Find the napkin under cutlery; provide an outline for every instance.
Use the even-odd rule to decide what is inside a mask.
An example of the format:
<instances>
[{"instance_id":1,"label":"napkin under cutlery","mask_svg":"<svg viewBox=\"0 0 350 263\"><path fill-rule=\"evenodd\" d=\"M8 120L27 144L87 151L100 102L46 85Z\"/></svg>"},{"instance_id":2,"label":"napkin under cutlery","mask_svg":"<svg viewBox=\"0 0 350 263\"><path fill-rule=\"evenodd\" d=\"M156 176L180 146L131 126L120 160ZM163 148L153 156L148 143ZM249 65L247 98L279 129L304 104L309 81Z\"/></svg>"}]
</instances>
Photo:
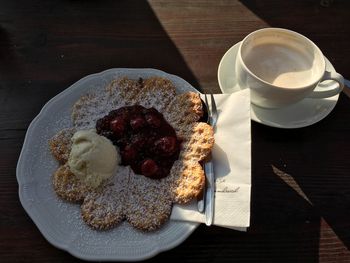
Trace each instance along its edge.
<instances>
[{"instance_id":1,"label":"napkin under cutlery","mask_svg":"<svg viewBox=\"0 0 350 263\"><path fill-rule=\"evenodd\" d=\"M249 89L245 89L231 94L220 94L214 95L219 115L214 137L215 137L215 143L212 154L215 176L215 183L216 187L214 217L213 224L219 226L225 227L242 231L246 230L250 223L250 206L251 184L251 132L250 109L250 96ZM191 203L184 205L174 205L170 219L177 220L198 222L205 223L205 215L197 211L197 201L193 200Z\"/></svg>"}]
</instances>

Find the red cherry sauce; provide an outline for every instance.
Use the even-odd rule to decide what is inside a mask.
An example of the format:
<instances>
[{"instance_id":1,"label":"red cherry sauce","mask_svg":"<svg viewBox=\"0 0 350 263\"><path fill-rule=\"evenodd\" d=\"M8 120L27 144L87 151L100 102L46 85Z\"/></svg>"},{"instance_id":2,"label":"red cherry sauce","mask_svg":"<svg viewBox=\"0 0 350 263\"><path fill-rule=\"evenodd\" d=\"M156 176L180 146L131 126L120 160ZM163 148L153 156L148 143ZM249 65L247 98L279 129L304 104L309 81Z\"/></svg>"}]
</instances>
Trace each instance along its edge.
<instances>
[{"instance_id":1,"label":"red cherry sauce","mask_svg":"<svg viewBox=\"0 0 350 263\"><path fill-rule=\"evenodd\" d=\"M112 111L107 115L96 121L96 127L97 133L110 139L114 145L119 146L122 162L121 164L125 166L130 165L133 170L136 174L140 174L153 179L159 179L167 176L169 173L174 161L178 159L180 150L180 141L177 137L174 129L167 123L162 114L152 107L148 109L139 105L135 105L120 108Z\"/></svg>"}]
</instances>

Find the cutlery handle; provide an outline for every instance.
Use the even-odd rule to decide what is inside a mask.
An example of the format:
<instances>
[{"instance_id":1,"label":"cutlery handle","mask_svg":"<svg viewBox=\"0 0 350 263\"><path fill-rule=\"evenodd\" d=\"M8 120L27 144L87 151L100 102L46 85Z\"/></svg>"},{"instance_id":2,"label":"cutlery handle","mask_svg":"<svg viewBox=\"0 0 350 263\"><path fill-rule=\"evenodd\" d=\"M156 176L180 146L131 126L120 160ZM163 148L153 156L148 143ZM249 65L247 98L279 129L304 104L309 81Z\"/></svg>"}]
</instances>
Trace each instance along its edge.
<instances>
[{"instance_id":1,"label":"cutlery handle","mask_svg":"<svg viewBox=\"0 0 350 263\"><path fill-rule=\"evenodd\" d=\"M197 201L197 210L201 213L205 212L204 211L205 203L205 191L204 189L201 197L200 197L201 199Z\"/></svg>"},{"instance_id":2,"label":"cutlery handle","mask_svg":"<svg viewBox=\"0 0 350 263\"><path fill-rule=\"evenodd\" d=\"M205 168L206 180L207 187L205 188L207 189L206 196L206 203L205 207L206 209L205 214L206 218L205 221L207 226L208 226L212 225L213 221L214 213L215 183L214 174L213 164L210 160L209 162L205 163L204 168Z\"/></svg>"},{"instance_id":3,"label":"cutlery handle","mask_svg":"<svg viewBox=\"0 0 350 263\"><path fill-rule=\"evenodd\" d=\"M348 86L346 87L350 88L350 81L346 79L344 79L344 82L345 86Z\"/></svg>"}]
</instances>

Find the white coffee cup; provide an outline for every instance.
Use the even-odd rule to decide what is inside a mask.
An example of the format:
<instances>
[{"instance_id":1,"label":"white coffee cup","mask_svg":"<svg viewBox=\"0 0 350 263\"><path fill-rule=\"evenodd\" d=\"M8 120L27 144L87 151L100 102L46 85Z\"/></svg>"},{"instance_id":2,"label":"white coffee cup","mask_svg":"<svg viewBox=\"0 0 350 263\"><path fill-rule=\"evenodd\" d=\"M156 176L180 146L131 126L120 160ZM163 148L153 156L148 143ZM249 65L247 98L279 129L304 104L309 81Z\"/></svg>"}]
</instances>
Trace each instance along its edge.
<instances>
[{"instance_id":1,"label":"white coffee cup","mask_svg":"<svg viewBox=\"0 0 350 263\"><path fill-rule=\"evenodd\" d=\"M307 97L314 98L324 98L333 96L341 92L344 86L344 80L342 76L335 72L326 71L326 62L324 56L320 50L311 40L300 34L290 30L278 28L267 28L255 31L246 36L240 44L236 60L236 77L241 88L250 88L251 92L251 100L255 105L267 108L277 108L286 106L297 102ZM335 80L333 81L324 81L326 80Z\"/></svg>"}]
</instances>

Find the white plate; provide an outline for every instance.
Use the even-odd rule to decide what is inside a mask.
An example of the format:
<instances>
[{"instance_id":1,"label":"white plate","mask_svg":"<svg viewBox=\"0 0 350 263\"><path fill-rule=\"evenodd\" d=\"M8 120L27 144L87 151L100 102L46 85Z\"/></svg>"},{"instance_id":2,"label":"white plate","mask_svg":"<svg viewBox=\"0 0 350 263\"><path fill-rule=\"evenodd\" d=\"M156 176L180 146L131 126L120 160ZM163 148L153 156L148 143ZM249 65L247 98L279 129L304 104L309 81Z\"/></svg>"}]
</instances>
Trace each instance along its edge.
<instances>
[{"instance_id":1,"label":"white plate","mask_svg":"<svg viewBox=\"0 0 350 263\"><path fill-rule=\"evenodd\" d=\"M334 108L338 100L339 95L322 99L305 99L297 103L290 106L278 109L273 109L261 108L251 103L251 119L257 122L268 126L280 128L299 128L311 125L325 118ZM220 88L223 93L232 93L241 89L240 88L236 80L235 73L235 64L236 56L240 42L229 49L221 59L218 70L218 80ZM328 71L336 71L327 58L326 58L326 66Z\"/></svg>"},{"instance_id":2,"label":"white plate","mask_svg":"<svg viewBox=\"0 0 350 263\"><path fill-rule=\"evenodd\" d=\"M80 216L80 209L79 205L65 202L56 197L51 182L51 175L59 166L49 152L48 139L63 128L71 126L70 115L71 107L77 99L91 89L101 89L114 78L121 76L127 76L131 78L158 76L170 79L174 84L179 92L192 91L198 92L191 85L179 77L154 69L110 69L97 74L90 75L80 80L50 100L43 108L37 117L33 120L28 129L17 166L17 178L19 185L19 197L24 208L47 240L56 247L63 249L77 257L88 260L122 260L133 261L145 259L155 255L162 251L170 249L184 241L196 228L200 224L196 223L169 221L160 230L149 233L144 233L136 230L125 222L110 231L95 231L85 225Z\"/></svg>"}]
</instances>

